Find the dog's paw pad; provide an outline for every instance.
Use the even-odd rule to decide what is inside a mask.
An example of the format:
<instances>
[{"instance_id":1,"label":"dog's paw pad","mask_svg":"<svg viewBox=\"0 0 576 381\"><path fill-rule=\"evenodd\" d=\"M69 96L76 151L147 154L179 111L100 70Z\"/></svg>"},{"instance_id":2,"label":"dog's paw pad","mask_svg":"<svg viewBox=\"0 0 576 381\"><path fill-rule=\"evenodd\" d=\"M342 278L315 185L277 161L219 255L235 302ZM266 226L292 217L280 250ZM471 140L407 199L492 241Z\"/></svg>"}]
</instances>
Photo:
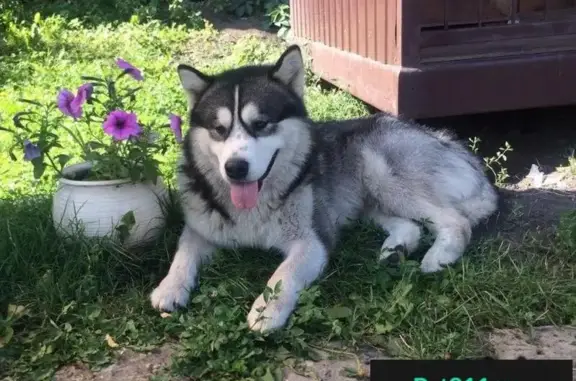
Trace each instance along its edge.
<instances>
[{"instance_id":1,"label":"dog's paw pad","mask_svg":"<svg viewBox=\"0 0 576 381\"><path fill-rule=\"evenodd\" d=\"M392 265L398 265L402 260L402 259L406 258L407 254L405 247L401 245L397 245L397 246L393 248L387 247L383 247L380 252L379 260L387 264Z\"/></svg>"}]
</instances>

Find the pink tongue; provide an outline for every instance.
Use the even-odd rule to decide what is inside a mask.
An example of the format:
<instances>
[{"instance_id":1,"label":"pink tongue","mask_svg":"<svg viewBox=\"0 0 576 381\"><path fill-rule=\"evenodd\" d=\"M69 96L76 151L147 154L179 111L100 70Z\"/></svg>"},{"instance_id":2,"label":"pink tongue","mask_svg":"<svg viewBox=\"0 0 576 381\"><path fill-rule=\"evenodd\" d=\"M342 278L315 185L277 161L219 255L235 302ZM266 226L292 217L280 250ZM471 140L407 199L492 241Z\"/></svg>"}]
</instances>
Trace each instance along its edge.
<instances>
[{"instance_id":1,"label":"pink tongue","mask_svg":"<svg viewBox=\"0 0 576 381\"><path fill-rule=\"evenodd\" d=\"M258 182L250 182L252 183L239 184L235 184L231 185L231 198L232 202L237 208L242 209L249 209L255 207L257 203L259 190L258 189Z\"/></svg>"}]
</instances>

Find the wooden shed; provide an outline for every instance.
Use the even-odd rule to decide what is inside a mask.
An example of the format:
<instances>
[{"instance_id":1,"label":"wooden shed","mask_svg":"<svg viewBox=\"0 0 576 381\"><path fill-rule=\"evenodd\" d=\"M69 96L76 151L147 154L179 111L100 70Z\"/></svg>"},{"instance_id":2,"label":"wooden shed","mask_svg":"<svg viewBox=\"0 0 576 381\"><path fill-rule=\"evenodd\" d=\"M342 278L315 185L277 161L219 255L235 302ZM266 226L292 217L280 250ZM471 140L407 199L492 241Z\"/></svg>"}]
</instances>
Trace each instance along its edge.
<instances>
[{"instance_id":1,"label":"wooden shed","mask_svg":"<svg viewBox=\"0 0 576 381\"><path fill-rule=\"evenodd\" d=\"M423 118L572 104L576 104L576 0L291 0L291 18L294 37L307 45L312 61L313 70L323 78L377 108L412 118Z\"/></svg>"}]
</instances>

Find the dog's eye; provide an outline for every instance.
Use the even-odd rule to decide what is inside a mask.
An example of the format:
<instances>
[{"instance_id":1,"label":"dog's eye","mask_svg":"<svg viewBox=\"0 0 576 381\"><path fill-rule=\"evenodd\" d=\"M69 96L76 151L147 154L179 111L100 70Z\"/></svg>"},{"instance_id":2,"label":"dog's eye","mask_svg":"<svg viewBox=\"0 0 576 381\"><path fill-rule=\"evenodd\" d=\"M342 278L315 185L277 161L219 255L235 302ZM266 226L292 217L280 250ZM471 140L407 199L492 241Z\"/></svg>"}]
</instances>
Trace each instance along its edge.
<instances>
[{"instance_id":1,"label":"dog's eye","mask_svg":"<svg viewBox=\"0 0 576 381\"><path fill-rule=\"evenodd\" d=\"M226 134L227 130L225 127L221 126L218 126L214 128L214 132L215 131L217 135L224 136Z\"/></svg>"},{"instance_id":2,"label":"dog's eye","mask_svg":"<svg viewBox=\"0 0 576 381\"><path fill-rule=\"evenodd\" d=\"M252 128L255 130L261 130L267 127L268 123L269 122L263 121L254 121L252 124Z\"/></svg>"}]
</instances>

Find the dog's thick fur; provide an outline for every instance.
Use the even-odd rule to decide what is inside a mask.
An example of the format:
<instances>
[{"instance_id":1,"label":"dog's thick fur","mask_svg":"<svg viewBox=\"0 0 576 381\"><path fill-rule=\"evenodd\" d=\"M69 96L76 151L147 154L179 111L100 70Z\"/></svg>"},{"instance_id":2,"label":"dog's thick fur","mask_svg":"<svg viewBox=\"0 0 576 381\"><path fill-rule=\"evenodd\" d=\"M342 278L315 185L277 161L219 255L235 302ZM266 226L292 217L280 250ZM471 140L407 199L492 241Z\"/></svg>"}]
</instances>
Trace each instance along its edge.
<instances>
[{"instance_id":1,"label":"dog's thick fur","mask_svg":"<svg viewBox=\"0 0 576 381\"><path fill-rule=\"evenodd\" d=\"M304 83L304 67L300 48L293 46L285 51L276 64L244 67L210 77L184 64L178 67L180 79L188 98L190 127L185 138L178 177L186 223L169 273L151 295L153 307L168 311L187 304L190 291L196 287L198 267L209 260L215 248L245 246L280 249L286 257L267 283L272 288L281 280L280 294L266 305L262 294L257 298L248 316L248 323L253 330L267 330L282 327L293 311L300 291L316 279L322 272L342 226L350 220L361 218L372 219L390 234L383 244L381 260L400 247L411 253L417 248L421 234L419 222L423 220L435 235L435 241L422 260L421 269L425 272L436 272L460 259L469 241L473 226L496 211L497 194L485 176L479 159L446 133L433 131L386 114L380 114L358 119L317 123L310 121L303 101ZM238 169L237 160L243 161L244 171Z\"/></svg>"}]
</instances>

